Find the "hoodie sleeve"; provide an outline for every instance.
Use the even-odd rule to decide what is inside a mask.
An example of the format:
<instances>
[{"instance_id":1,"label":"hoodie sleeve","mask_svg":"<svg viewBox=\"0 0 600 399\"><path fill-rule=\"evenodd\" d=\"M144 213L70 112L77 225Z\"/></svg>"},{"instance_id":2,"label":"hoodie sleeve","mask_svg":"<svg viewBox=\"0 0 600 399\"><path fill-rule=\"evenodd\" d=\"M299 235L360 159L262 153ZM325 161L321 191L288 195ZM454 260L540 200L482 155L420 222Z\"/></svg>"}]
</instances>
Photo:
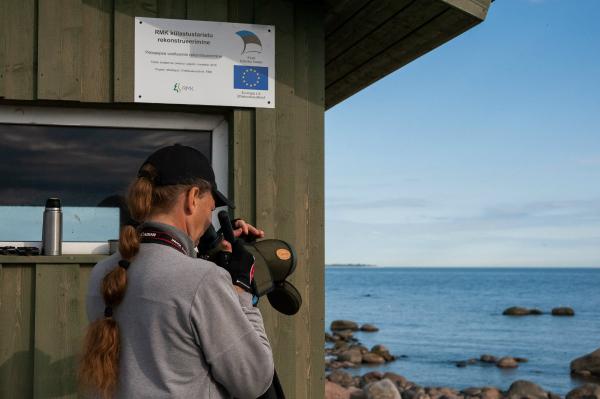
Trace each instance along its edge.
<instances>
[{"instance_id":1,"label":"hoodie sleeve","mask_svg":"<svg viewBox=\"0 0 600 399\"><path fill-rule=\"evenodd\" d=\"M194 336L210 367L213 378L223 386L233 396L241 399L258 397L266 391L271 384L274 372L273 356L269 342L265 332L262 317L258 308L252 307L250 293L236 294L227 271L215 266L200 284L194 297L190 311L190 323Z\"/></svg>"}]
</instances>

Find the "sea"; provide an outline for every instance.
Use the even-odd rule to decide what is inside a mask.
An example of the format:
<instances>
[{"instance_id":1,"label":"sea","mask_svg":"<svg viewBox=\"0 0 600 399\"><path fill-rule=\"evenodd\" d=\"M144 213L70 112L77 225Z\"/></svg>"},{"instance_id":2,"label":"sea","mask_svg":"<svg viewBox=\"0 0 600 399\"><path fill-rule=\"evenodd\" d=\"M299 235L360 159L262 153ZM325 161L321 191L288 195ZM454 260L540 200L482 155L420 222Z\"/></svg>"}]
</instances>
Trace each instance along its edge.
<instances>
[{"instance_id":1,"label":"sea","mask_svg":"<svg viewBox=\"0 0 600 399\"><path fill-rule=\"evenodd\" d=\"M600 348L600 268L421 268L328 266L325 271L326 303L326 331L333 320L344 319L373 324L380 329L374 333L356 332L355 337L364 345L370 348L376 344L383 344L400 359L383 365L348 369L350 373L360 375L374 370L395 372L423 386L446 386L459 389L470 387L494 386L505 391L516 380L529 380L552 392L563 395L584 382L571 378L569 365L572 360ZM501 369L489 364L475 364L459 369L455 362L479 357L483 354L528 358L515 369ZM541 309L545 314L538 316L511 317L502 315L503 310L511 306ZM550 316L551 308L567 305L575 310L575 317Z\"/></svg>"}]
</instances>

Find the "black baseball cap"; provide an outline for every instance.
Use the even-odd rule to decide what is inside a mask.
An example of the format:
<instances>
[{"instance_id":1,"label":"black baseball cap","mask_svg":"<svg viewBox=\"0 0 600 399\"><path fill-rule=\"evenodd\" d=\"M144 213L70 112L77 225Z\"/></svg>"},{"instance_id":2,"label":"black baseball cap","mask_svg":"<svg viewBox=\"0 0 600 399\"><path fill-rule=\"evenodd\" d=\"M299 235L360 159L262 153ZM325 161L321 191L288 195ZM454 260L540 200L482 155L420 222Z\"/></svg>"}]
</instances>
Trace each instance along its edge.
<instances>
[{"instance_id":1,"label":"black baseball cap","mask_svg":"<svg viewBox=\"0 0 600 399\"><path fill-rule=\"evenodd\" d=\"M144 176L143 166L150 163L155 169L157 174L153 178L153 183L157 186L163 186L181 184L190 184L196 179L200 178L210 183L212 187L212 193L217 207L224 206L235 208L235 205L225 197L225 195L218 191L214 173L209 161L201 152L194 148L178 144L164 147L151 154L142 165L138 172L138 176Z\"/></svg>"}]
</instances>

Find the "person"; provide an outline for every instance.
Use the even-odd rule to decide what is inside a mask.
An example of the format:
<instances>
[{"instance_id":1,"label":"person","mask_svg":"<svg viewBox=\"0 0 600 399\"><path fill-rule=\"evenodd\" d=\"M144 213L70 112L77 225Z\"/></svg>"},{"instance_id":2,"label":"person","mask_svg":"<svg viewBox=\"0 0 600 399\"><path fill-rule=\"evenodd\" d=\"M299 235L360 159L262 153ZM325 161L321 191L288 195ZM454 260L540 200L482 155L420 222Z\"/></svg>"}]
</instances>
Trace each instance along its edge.
<instances>
[{"instance_id":1,"label":"person","mask_svg":"<svg viewBox=\"0 0 600 399\"><path fill-rule=\"evenodd\" d=\"M157 150L144 162L129 189L127 200L132 218L142 223L136 228L126 225L121 232L118 252L95 265L91 274L86 301L88 318L91 323L86 334L79 375L80 383L88 394L104 398L257 398L270 388L274 372L273 356L259 309L252 306L250 290L254 258L241 246L225 243L225 249L231 251L229 263L225 268L197 257L195 246L211 223L211 215L216 206L231 205L225 196L217 190L213 171L208 160L197 150L186 146L174 145ZM237 221L235 235L250 234L262 237L265 233L242 221Z\"/></svg>"}]
</instances>

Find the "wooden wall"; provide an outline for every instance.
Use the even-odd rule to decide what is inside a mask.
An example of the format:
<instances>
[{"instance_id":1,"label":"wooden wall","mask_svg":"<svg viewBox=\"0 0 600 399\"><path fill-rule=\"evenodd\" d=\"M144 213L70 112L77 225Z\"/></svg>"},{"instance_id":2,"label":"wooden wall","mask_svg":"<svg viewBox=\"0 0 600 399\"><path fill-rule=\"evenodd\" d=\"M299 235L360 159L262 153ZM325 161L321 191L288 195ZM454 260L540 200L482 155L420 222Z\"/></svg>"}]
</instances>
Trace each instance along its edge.
<instances>
[{"instance_id":1,"label":"wooden wall","mask_svg":"<svg viewBox=\"0 0 600 399\"><path fill-rule=\"evenodd\" d=\"M275 355L276 367L289 398L323 398L324 277L324 58L323 8L319 1L267 0L1 0L0 5L0 99L25 101L29 105L51 101L53 105L125 106L137 109L158 109L154 106L133 103L133 17L138 16L271 24L276 26L276 109L235 109L223 107L197 107L198 112L221 112L229 116L231 132L230 178L232 196L238 206L234 214L252 221L265 230L268 236L287 240L295 246L300 261L291 281L301 292L303 300L301 311L291 318L272 311L266 299L260 305ZM78 336L59 329L81 317L79 286L87 277L72 264L68 266L10 266L2 269L0 315L0 387L11 381L30 397L48 385L55 386L56 375L34 372L45 364L59 374L56 398L69 397L73 356L76 352ZM62 336L47 350L50 338L35 337L35 328L57 320L51 316L42 316L41 309L47 315L60 315L57 334ZM56 300L47 301L37 295L43 284L61 288L55 292Z\"/></svg>"}]
</instances>

